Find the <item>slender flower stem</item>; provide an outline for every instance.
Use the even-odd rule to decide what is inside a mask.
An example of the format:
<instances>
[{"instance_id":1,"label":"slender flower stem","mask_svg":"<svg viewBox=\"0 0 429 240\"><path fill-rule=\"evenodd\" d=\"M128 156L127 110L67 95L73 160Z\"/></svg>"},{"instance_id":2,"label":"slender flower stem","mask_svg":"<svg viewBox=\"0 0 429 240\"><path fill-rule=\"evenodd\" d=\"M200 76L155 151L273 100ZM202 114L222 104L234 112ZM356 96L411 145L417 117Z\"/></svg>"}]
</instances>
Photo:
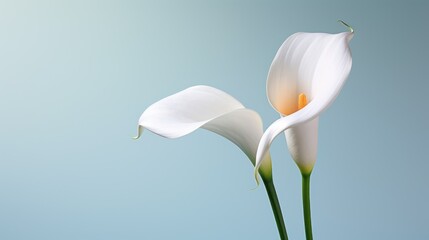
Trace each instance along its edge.
<instances>
[{"instance_id":1,"label":"slender flower stem","mask_svg":"<svg viewBox=\"0 0 429 240\"><path fill-rule=\"evenodd\" d=\"M270 201L273 212L277 226L280 236L281 240L288 240L288 238L284 221L282 214L281 208L279 203L277 195L272 179L267 179L267 180L263 178L263 181Z\"/></svg>"},{"instance_id":2,"label":"slender flower stem","mask_svg":"<svg viewBox=\"0 0 429 240\"><path fill-rule=\"evenodd\" d=\"M309 174L302 174L302 187L303 207L304 218L305 228L306 238L307 240L311 240L313 239L312 232L311 215L310 204L310 177L311 173Z\"/></svg>"}]
</instances>

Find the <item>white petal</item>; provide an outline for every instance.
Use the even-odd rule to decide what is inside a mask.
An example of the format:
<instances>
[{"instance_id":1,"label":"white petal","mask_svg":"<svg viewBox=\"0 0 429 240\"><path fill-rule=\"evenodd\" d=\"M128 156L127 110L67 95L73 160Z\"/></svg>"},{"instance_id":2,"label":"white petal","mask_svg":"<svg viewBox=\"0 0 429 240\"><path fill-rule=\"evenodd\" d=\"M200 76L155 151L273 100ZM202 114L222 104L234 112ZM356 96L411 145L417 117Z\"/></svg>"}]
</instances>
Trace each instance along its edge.
<instances>
[{"instance_id":1,"label":"white petal","mask_svg":"<svg viewBox=\"0 0 429 240\"><path fill-rule=\"evenodd\" d=\"M243 105L231 96L220 90L207 86L194 86L167 97L153 104L144 111L139 120L139 125L161 136L169 138L175 138L183 136L194 131L209 121L226 113L239 109L244 109Z\"/></svg>"},{"instance_id":2,"label":"white petal","mask_svg":"<svg viewBox=\"0 0 429 240\"><path fill-rule=\"evenodd\" d=\"M333 102L342 88L350 72L352 63L351 53L348 44L354 33L327 34L323 33L299 33L294 35L283 44L274 60L268 77L267 92L269 98L272 105L282 114L286 108L282 105L292 103L296 104L298 93L304 92L307 96L310 102L306 107L292 114L282 118L273 123L265 132L259 144L256 161L256 169L259 167L265 155L268 153L270 145L276 136L287 129L315 118ZM293 90L288 89L288 84L295 81L296 85L292 86ZM285 94L293 94L295 100L289 99ZM282 71L282 67L286 69Z\"/></svg>"},{"instance_id":3,"label":"white petal","mask_svg":"<svg viewBox=\"0 0 429 240\"><path fill-rule=\"evenodd\" d=\"M260 116L255 112L246 108L238 101L231 96L224 92L215 88L207 86L195 86L165 98L151 105L141 116L139 121L139 125L161 136L169 138L177 138L188 134L201 127L216 133L228 139L237 145L248 157L255 165L255 157L259 141L263 133L262 122Z\"/></svg>"}]
</instances>

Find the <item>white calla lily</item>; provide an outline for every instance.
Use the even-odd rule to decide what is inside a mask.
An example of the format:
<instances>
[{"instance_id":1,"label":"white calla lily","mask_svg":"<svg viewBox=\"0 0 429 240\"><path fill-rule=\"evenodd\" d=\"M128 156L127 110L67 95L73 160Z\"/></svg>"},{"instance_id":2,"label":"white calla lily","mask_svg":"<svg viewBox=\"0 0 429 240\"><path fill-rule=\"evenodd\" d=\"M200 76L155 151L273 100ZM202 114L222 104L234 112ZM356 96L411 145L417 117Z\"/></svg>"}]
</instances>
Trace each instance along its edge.
<instances>
[{"instance_id":1,"label":"white calla lily","mask_svg":"<svg viewBox=\"0 0 429 240\"><path fill-rule=\"evenodd\" d=\"M263 134L263 128L262 121L258 113L252 110L245 108L241 103L231 96L224 92L215 88L207 86L194 86L167 97L153 104L144 111L139 120L139 129L138 138L144 128L166 138L177 138L188 134L200 128L203 128L218 134L228 139L239 147L247 156L254 166L259 142ZM264 162L258 170L261 176L269 198L280 236L282 240L287 240L287 234L280 206L273 182L272 176L271 159L269 153L266 153Z\"/></svg>"},{"instance_id":2,"label":"white calla lily","mask_svg":"<svg viewBox=\"0 0 429 240\"><path fill-rule=\"evenodd\" d=\"M348 43L353 38L353 31L336 34L318 33L297 33L289 37L278 50L270 68L267 81L267 95L272 106L283 116L271 125L265 132L260 142L257 154L255 172L263 162L265 156L269 151L270 146L275 137L285 131L289 150L302 173L310 174L316 161L317 145L318 116L335 100L343 86L351 70L352 58Z\"/></svg>"},{"instance_id":3,"label":"white calla lily","mask_svg":"<svg viewBox=\"0 0 429 240\"><path fill-rule=\"evenodd\" d=\"M168 138L176 138L184 136L200 128L206 129L218 134L228 139L239 147L247 156L255 166L256 151L263 132L262 120L257 112L246 108L237 100L228 94L218 89L207 86L194 86L165 98L153 104L144 111L139 120L140 129L145 128L161 136ZM271 175L271 160L269 154L266 157L267 164L261 170L267 177Z\"/></svg>"}]
</instances>

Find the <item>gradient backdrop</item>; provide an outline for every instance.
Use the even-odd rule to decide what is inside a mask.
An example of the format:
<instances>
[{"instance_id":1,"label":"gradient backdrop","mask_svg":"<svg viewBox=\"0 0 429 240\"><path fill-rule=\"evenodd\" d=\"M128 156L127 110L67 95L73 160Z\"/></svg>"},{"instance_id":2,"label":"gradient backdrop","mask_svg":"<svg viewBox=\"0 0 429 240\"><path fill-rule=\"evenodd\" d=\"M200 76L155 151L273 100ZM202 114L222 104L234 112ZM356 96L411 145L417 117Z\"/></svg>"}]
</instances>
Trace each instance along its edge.
<instances>
[{"instance_id":1,"label":"gradient backdrop","mask_svg":"<svg viewBox=\"0 0 429 240\"><path fill-rule=\"evenodd\" d=\"M312 209L315 240L390 239L429 239L428 140L428 107L429 5L428 1L261 1L257 0L241 1L50 1L0 0L0 239L84 240L183 239L279 239L265 190L261 187L255 190L252 165L236 146L218 136L203 130L177 140L167 140L146 131L139 141L132 140L140 114L152 103L166 96L196 84L206 84L222 89L260 113L266 126L279 117L265 97L265 81L268 69L279 46L290 35L299 31L336 33L347 30L336 19L342 19L354 26L356 33L351 43L353 68L347 84L334 104L321 116L318 160L312 178ZM274 176L291 240L304 239L299 172L291 159L282 136L273 143Z\"/></svg>"}]
</instances>

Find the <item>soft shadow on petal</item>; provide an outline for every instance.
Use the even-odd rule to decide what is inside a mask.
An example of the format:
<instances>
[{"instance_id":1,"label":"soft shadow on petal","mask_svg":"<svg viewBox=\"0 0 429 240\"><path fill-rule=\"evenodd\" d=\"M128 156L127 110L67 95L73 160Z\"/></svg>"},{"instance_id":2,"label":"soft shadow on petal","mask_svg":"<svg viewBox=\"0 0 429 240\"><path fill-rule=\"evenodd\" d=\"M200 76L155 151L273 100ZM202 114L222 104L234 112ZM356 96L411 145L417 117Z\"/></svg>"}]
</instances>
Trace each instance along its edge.
<instances>
[{"instance_id":1,"label":"soft shadow on petal","mask_svg":"<svg viewBox=\"0 0 429 240\"><path fill-rule=\"evenodd\" d=\"M209 130L218 134L228 139L237 145L248 157L252 162L253 165L255 165L255 160L257 148L262 135L263 131L262 121L258 113L252 110L248 109L238 109L228 113L227 113L212 120L203 125L202 128Z\"/></svg>"}]
</instances>

